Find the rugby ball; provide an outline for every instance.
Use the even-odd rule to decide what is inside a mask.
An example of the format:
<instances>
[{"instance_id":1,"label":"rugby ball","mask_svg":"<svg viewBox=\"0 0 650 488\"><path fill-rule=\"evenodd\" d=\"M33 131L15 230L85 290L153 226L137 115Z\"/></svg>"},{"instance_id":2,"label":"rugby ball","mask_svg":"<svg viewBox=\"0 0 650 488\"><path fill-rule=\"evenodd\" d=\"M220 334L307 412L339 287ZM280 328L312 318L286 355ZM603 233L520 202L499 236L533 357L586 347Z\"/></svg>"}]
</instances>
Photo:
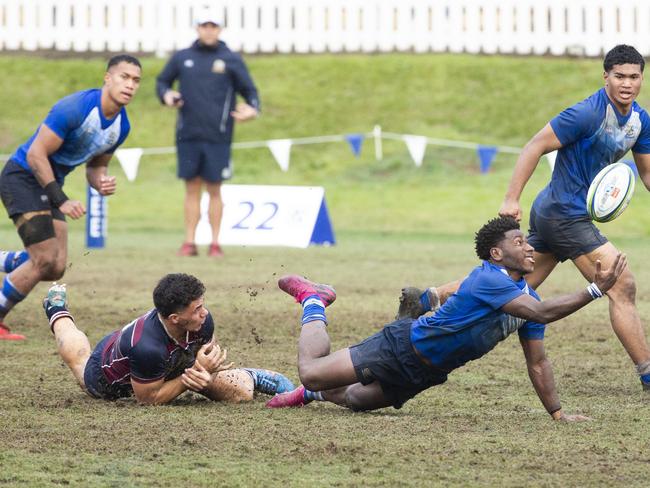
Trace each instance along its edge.
<instances>
[{"instance_id":1,"label":"rugby ball","mask_svg":"<svg viewBox=\"0 0 650 488\"><path fill-rule=\"evenodd\" d=\"M588 191L586 204L588 213L592 220L599 222L609 222L621 215L628 205L632 197L635 186L635 176L631 168L626 163L617 163L606 166L598 173L592 182Z\"/></svg>"}]
</instances>

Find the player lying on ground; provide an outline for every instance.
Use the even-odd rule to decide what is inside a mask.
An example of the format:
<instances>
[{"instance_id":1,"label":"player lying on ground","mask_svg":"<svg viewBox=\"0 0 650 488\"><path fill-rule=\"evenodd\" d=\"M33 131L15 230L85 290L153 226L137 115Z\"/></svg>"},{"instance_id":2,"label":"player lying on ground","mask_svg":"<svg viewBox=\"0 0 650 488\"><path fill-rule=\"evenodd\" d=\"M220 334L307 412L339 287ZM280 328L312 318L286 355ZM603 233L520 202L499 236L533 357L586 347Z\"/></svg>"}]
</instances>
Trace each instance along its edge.
<instances>
[{"instance_id":1,"label":"player lying on ground","mask_svg":"<svg viewBox=\"0 0 650 488\"><path fill-rule=\"evenodd\" d=\"M283 375L268 370L247 368L231 369L232 363L225 365L227 352L221 349L214 338L214 322L204 303L205 286L196 278L185 274L170 274L163 277L154 290L153 297L155 308L120 329L109 334L100 341L92 352L87 337L77 327L67 308L65 284L52 286L43 304L60 354L79 384L91 397L109 400L135 395L138 402L144 404L162 404L170 402L189 389L213 400L236 402L252 400L254 391L271 394L292 390L295 386Z\"/></svg>"},{"instance_id":2,"label":"player lying on ground","mask_svg":"<svg viewBox=\"0 0 650 488\"><path fill-rule=\"evenodd\" d=\"M0 251L0 272L10 273L30 258L26 251ZM8 327L1 322L0 323L0 340L24 340L25 336L20 334L12 333ZM0 294L0 306L2 306L3 298Z\"/></svg>"},{"instance_id":3,"label":"player lying on ground","mask_svg":"<svg viewBox=\"0 0 650 488\"><path fill-rule=\"evenodd\" d=\"M371 410L391 406L399 408L408 400L429 387L444 383L451 372L469 361L480 358L516 330L522 338L543 338L545 325L573 313L609 290L626 267L626 257L619 254L609 270L602 270L598 262L594 280L585 290L542 301L523 277L534 270L533 248L529 245L516 220L510 217L500 217L490 221L479 230L475 239L477 256L484 261L471 272L454 295L431 317L399 320L384 327L382 331L353 346L331 353L325 310L337 297L331 287L314 283L295 275L280 278L279 286L303 305L303 315L298 350L298 367L302 386L291 392L277 395L266 404L271 408L301 406L313 400L329 401L355 410ZM586 420L584 416L563 414L554 390L550 392L543 383L536 388L540 399L554 419L571 420Z\"/></svg>"}]
</instances>

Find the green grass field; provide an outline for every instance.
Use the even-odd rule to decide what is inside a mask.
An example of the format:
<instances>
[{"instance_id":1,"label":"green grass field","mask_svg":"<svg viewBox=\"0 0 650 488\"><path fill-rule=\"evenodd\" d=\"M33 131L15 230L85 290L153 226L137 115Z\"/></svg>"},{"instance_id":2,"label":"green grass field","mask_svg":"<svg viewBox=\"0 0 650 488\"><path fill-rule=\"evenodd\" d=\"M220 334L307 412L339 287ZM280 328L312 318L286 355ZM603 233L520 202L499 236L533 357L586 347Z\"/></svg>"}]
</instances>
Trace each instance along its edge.
<instances>
[{"instance_id":1,"label":"green grass field","mask_svg":"<svg viewBox=\"0 0 650 488\"><path fill-rule=\"evenodd\" d=\"M77 387L58 356L39 304L48 285L42 283L12 314L7 323L30 338L24 343L0 343L0 486L559 486L648 486L648 395L643 394L630 362L610 328L605 300L549 327L546 342L565 410L594 417L594 422L575 424L552 423L531 389L517 338L511 337L484 358L453 373L446 384L427 391L400 409L356 414L332 405L318 404L299 410L271 411L264 408L265 397L237 406L213 403L189 394L165 407L140 407L130 400L108 403L89 400ZM182 237L182 186L174 177L174 157L143 157L138 180L128 183L115 163L119 194L111 198L108 246L105 250L84 250L82 222L71 222L69 267L66 273L73 315L92 343L151 307L151 291L160 275L180 270L198 275L208 286L206 301L216 320L217 336L237 365L278 369L297 381L295 362L300 309L274 285L280 275L294 271L334 285L340 297L328 312L333 348L349 346L377 330L394 316L400 288L407 284L423 286L458 278L475 266L472 233L497 211L515 159L500 153L489 175L479 175L477 155L469 151L429 146L422 169L414 168L404 144L386 140L384 161L375 162L370 140L356 159L344 143L293 147L291 171L282 174L267 150L237 150L235 183L324 185L338 244L328 248L227 248L224 260L174 258ZM519 147L555 113L601 86L599 62L540 58L384 55L382 56L267 56L247 58L262 95L264 114L259 120L239 128L237 141L369 131L376 122L389 131ZM8 101L0 112L0 153L8 153L29 136L57 97L98 83L103 60L55 60L0 56L0 89ZM639 185L631 206L620 219L601 228L627 254L638 283L637 299L642 318L650 312L650 267L646 262L650 225L648 194ZM133 130L126 147L172 145L173 113L157 105L152 86L163 61L146 58L142 90L129 109ZM571 264L564 264L539 290L549 297L585 286ZM543 161L524 194L526 208L550 175ZM68 179L67 192L80 198L84 195L83 171L79 170ZM20 245L8 219L0 221L3 248Z\"/></svg>"}]
</instances>

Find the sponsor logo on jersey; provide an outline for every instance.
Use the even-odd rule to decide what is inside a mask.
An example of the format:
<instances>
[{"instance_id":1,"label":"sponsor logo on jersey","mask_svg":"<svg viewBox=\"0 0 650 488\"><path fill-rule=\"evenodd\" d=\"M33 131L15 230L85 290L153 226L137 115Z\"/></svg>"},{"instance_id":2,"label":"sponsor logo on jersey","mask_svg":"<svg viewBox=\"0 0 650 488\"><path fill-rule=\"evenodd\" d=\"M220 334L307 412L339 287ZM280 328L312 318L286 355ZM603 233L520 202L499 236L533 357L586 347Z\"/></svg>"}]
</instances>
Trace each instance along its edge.
<instances>
[{"instance_id":1,"label":"sponsor logo on jersey","mask_svg":"<svg viewBox=\"0 0 650 488\"><path fill-rule=\"evenodd\" d=\"M627 129L625 136L627 138L632 138L636 139L637 135L637 127L633 126L628 126Z\"/></svg>"},{"instance_id":2,"label":"sponsor logo on jersey","mask_svg":"<svg viewBox=\"0 0 650 488\"><path fill-rule=\"evenodd\" d=\"M226 64L224 60L220 59L218 59L213 62L212 68L212 72L217 73L225 73L226 68Z\"/></svg>"}]
</instances>

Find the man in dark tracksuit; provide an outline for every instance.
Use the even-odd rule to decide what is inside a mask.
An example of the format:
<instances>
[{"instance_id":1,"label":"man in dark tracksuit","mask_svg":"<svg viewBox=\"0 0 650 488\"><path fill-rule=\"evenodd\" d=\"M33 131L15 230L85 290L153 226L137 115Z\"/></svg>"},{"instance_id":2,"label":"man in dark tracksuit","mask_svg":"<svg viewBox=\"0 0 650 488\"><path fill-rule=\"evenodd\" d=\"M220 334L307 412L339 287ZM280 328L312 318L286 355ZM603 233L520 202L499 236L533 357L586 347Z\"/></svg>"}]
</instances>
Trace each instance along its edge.
<instances>
[{"instance_id":1,"label":"man in dark tracksuit","mask_svg":"<svg viewBox=\"0 0 650 488\"><path fill-rule=\"evenodd\" d=\"M255 118L259 110L259 100L256 88L240 55L231 51L219 38L222 23L208 10L202 10L196 18L198 38L191 47L175 53L157 78L157 94L163 104L179 109L176 136L177 140L178 176L186 182L186 192L184 208L185 220L185 240L177 254L181 256L196 256L195 231L200 218L200 204L201 190L204 182L210 198L208 214L212 232L212 242L207 255L217 257L223 256L218 240L223 208L221 193L221 182L232 177L230 154L235 121L242 122ZM237 94L241 95L246 102L235 103ZM173 90L172 85L179 80L179 91Z\"/></svg>"}]
</instances>

